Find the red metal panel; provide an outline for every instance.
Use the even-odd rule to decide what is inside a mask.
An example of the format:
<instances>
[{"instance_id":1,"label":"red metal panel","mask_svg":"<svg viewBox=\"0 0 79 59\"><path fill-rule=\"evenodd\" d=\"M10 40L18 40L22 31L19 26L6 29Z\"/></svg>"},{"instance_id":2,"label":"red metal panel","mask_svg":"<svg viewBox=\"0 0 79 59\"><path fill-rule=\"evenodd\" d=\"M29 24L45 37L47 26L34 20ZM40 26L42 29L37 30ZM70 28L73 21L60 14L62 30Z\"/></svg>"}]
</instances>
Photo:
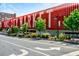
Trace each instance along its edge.
<instances>
[{"instance_id":1,"label":"red metal panel","mask_svg":"<svg viewBox=\"0 0 79 59\"><path fill-rule=\"evenodd\" d=\"M31 13L31 30L33 27L33 15Z\"/></svg>"},{"instance_id":2,"label":"red metal panel","mask_svg":"<svg viewBox=\"0 0 79 59\"><path fill-rule=\"evenodd\" d=\"M1 23L2 29L6 28L5 27L5 20L2 20Z\"/></svg>"},{"instance_id":3,"label":"red metal panel","mask_svg":"<svg viewBox=\"0 0 79 59\"><path fill-rule=\"evenodd\" d=\"M20 27L20 17L19 17L15 20L17 20L17 26Z\"/></svg>"},{"instance_id":4,"label":"red metal panel","mask_svg":"<svg viewBox=\"0 0 79 59\"><path fill-rule=\"evenodd\" d=\"M74 2L74 9L76 9L76 4Z\"/></svg>"},{"instance_id":5,"label":"red metal panel","mask_svg":"<svg viewBox=\"0 0 79 59\"><path fill-rule=\"evenodd\" d=\"M16 20L14 18L14 24L16 27Z\"/></svg>"},{"instance_id":6,"label":"red metal panel","mask_svg":"<svg viewBox=\"0 0 79 59\"><path fill-rule=\"evenodd\" d=\"M58 28L57 24L57 20L54 20L53 23L54 28L52 29L57 30L57 26Z\"/></svg>"},{"instance_id":7,"label":"red metal panel","mask_svg":"<svg viewBox=\"0 0 79 59\"><path fill-rule=\"evenodd\" d=\"M25 14L26 18L26 23L28 23L28 16L26 15Z\"/></svg>"},{"instance_id":8,"label":"red metal panel","mask_svg":"<svg viewBox=\"0 0 79 59\"><path fill-rule=\"evenodd\" d=\"M17 23L15 18L14 20L14 25L17 26L17 24L15 23Z\"/></svg>"},{"instance_id":9,"label":"red metal panel","mask_svg":"<svg viewBox=\"0 0 79 59\"><path fill-rule=\"evenodd\" d=\"M49 13L45 12L40 16L44 19L45 19L46 25L46 29L50 28L48 26L48 14Z\"/></svg>"},{"instance_id":10,"label":"red metal panel","mask_svg":"<svg viewBox=\"0 0 79 59\"><path fill-rule=\"evenodd\" d=\"M28 15L28 23L30 29L31 27L31 15Z\"/></svg>"},{"instance_id":11,"label":"red metal panel","mask_svg":"<svg viewBox=\"0 0 79 59\"><path fill-rule=\"evenodd\" d=\"M71 13L73 10L73 6L71 6Z\"/></svg>"},{"instance_id":12,"label":"red metal panel","mask_svg":"<svg viewBox=\"0 0 79 59\"><path fill-rule=\"evenodd\" d=\"M17 20L17 26L20 27L22 23L22 21L21 17L18 17Z\"/></svg>"},{"instance_id":13,"label":"red metal panel","mask_svg":"<svg viewBox=\"0 0 79 59\"><path fill-rule=\"evenodd\" d=\"M57 16L53 15L53 11L51 14L52 15L51 18L51 28L54 30L58 29L57 28L57 20L53 19Z\"/></svg>"},{"instance_id":14,"label":"red metal panel","mask_svg":"<svg viewBox=\"0 0 79 59\"><path fill-rule=\"evenodd\" d=\"M22 16L22 24L24 24L24 16Z\"/></svg>"},{"instance_id":15,"label":"red metal panel","mask_svg":"<svg viewBox=\"0 0 79 59\"><path fill-rule=\"evenodd\" d=\"M12 23L11 19L7 21L8 28L11 28L12 27Z\"/></svg>"},{"instance_id":16,"label":"red metal panel","mask_svg":"<svg viewBox=\"0 0 79 59\"><path fill-rule=\"evenodd\" d=\"M51 28L52 30L54 28L53 23L53 19L54 21L53 17L54 15L53 14L55 13L51 12Z\"/></svg>"},{"instance_id":17,"label":"red metal panel","mask_svg":"<svg viewBox=\"0 0 79 59\"><path fill-rule=\"evenodd\" d=\"M60 21L60 25L59 28L58 26L59 30L63 30L64 26L63 28L63 15L59 15L61 16L58 16L58 21Z\"/></svg>"},{"instance_id":18,"label":"red metal panel","mask_svg":"<svg viewBox=\"0 0 79 59\"><path fill-rule=\"evenodd\" d=\"M78 6L78 10L79 8L79 4L77 4Z\"/></svg>"},{"instance_id":19,"label":"red metal panel","mask_svg":"<svg viewBox=\"0 0 79 59\"><path fill-rule=\"evenodd\" d=\"M31 19L32 17L32 28L36 28L34 27L35 23L34 25L35 21L35 19L36 21L39 16L40 18L40 12L36 12L38 13L33 13Z\"/></svg>"},{"instance_id":20,"label":"red metal panel","mask_svg":"<svg viewBox=\"0 0 79 59\"><path fill-rule=\"evenodd\" d=\"M35 21L39 16L40 18L40 12L36 12L38 13L35 13Z\"/></svg>"},{"instance_id":21,"label":"red metal panel","mask_svg":"<svg viewBox=\"0 0 79 59\"><path fill-rule=\"evenodd\" d=\"M12 19L14 20L12 21L14 26L16 26L16 19Z\"/></svg>"}]
</instances>

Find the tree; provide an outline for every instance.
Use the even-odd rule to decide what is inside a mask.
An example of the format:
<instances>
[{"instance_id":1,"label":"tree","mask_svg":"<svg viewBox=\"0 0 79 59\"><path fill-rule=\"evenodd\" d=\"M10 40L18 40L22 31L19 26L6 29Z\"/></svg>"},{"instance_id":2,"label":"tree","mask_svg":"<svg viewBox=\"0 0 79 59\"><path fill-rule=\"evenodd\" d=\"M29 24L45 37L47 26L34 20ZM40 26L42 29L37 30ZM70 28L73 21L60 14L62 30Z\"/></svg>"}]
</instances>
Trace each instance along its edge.
<instances>
[{"instance_id":1,"label":"tree","mask_svg":"<svg viewBox=\"0 0 79 59\"><path fill-rule=\"evenodd\" d=\"M39 30L37 31L41 32L46 30L46 26L45 19L43 19L39 17L38 17L35 22L35 26L36 30Z\"/></svg>"},{"instance_id":2,"label":"tree","mask_svg":"<svg viewBox=\"0 0 79 59\"><path fill-rule=\"evenodd\" d=\"M68 17L65 16L64 18L64 22L63 22L65 29L74 30L79 30L79 10L77 9L76 8L73 12L72 11Z\"/></svg>"}]
</instances>

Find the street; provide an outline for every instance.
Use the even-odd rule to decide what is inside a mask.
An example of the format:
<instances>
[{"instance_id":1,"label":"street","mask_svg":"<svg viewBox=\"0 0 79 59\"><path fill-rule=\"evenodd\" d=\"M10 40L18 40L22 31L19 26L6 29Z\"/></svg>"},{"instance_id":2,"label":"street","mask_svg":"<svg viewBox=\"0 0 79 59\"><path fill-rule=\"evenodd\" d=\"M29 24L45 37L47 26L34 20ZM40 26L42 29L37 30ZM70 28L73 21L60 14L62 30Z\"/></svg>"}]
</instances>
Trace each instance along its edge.
<instances>
[{"instance_id":1,"label":"street","mask_svg":"<svg viewBox=\"0 0 79 59\"><path fill-rule=\"evenodd\" d=\"M0 35L0 56L78 56L79 54L79 45L77 45L66 43L56 42L52 41L40 40L32 40L29 38L23 38L11 37L3 35Z\"/></svg>"}]
</instances>

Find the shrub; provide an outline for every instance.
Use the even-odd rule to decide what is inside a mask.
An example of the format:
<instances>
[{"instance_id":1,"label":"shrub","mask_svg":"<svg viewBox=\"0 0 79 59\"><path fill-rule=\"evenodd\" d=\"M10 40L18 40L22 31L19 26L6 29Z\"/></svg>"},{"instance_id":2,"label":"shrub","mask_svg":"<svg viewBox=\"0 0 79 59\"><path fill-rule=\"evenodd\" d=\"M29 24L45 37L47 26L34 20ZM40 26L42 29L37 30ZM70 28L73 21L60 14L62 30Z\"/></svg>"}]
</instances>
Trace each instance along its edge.
<instances>
[{"instance_id":1,"label":"shrub","mask_svg":"<svg viewBox=\"0 0 79 59\"><path fill-rule=\"evenodd\" d=\"M57 38L57 36L50 36L49 35L48 40L54 40L54 42Z\"/></svg>"},{"instance_id":2,"label":"shrub","mask_svg":"<svg viewBox=\"0 0 79 59\"><path fill-rule=\"evenodd\" d=\"M39 33L37 37L41 37L41 35Z\"/></svg>"},{"instance_id":3,"label":"shrub","mask_svg":"<svg viewBox=\"0 0 79 59\"><path fill-rule=\"evenodd\" d=\"M20 29L16 26L14 26L11 28L12 32L13 33L17 33L19 30Z\"/></svg>"},{"instance_id":4,"label":"shrub","mask_svg":"<svg viewBox=\"0 0 79 59\"><path fill-rule=\"evenodd\" d=\"M17 26L13 26L7 30L8 35L9 34L14 33L18 33L19 29Z\"/></svg>"},{"instance_id":5,"label":"shrub","mask_svg":"<svg viewBox=\"0 0 79 59\"><path fill-rule=\"evenodd\" d=\"M46 26L45 19L43 19L39 17L38 17L35 22L35 26L36 30L41 31L45 31L46 30Z\"/></svg>"},{"instance_id":6,"label":"shrub","mask_svg":"<svg viewBox=\"0 0 79 59\"><path fill-rule=\"evenodd\" d=\"M0 31L2 31L2 27L0 27Z\"/></svg>"},{"instance_id":7,"label":"shrub","mask_svg":"<svg viewBox=\"0 0 79 59\"><path fill-rule=\"evenodd\" d=\"M12 33L12 31L10 27L7 31L8 34Z\"/></svg>"},{"instance_id":8,"label":"shrub","mask_svg":"<svg viewBox=\"0 0 79 59\"><path fill-rule=\"evenodd\" d=\"M28 28L28 23L23 24L20 28L20 29L23 33L27 32Z\"/></svg>"},{"instance_id":9,"label":"shrub","mask_svg":"<svg viewBox=\"0 0 79 59\"><path fill-rule=\"evenodd\" d=\"M30 32L26 32L24 35L25 38L31 38L31 33Z\"/></svg>"},{"instance_id":10,"label":"shrub","mask_svg":"<svg viewBox=\"0 0 79 59\"><path fill-rule=\"evenodd\" d=\"M39 35L36 33L31 33L31 37L34 38L35 38Z\"/></svg>"},{"instance_id":11,"label":"shrub","mask_svg":"<svg viewBox=\"0 0 79 59\"><path fill-rule=\"evenodd\" d=\"M19 31L17 34L18 37L23 37L24 36L23 32Z\"/></svg>"},{"instance_id":12,"label":"shrub","mask_svg":"<svg viewBox=\"0 0 79 59\"><path fill-rule=\"evenodd\" d=\"M68 35L66 35L66 39L69 40L72 38Z\"/></svg>"},{"instance_id":13,"label":"shrub","mask_svg":"<svg viewBox=\"0 0 79 59\"><path fill-rule=\"evenodd\" d=\"M49 35L48 40L53 40L53 38L54 37L50 36Z\"/></svg>"},{"instance_id":14,"label":"shrub","mask_svg":"<svg viewBox=\"0 0 79 59\"><path fill-rule=\"evenodd\" d=\"M63 41L64 41L65 37L66 38L65 34L61 33L60 32L58 40Z\"/></svg>"},{"instance_id":15,"label":"shrub","mask_svg":"<svg viewBox=\"0 0 79 59\"><path fill-rule=\"evenodd\" d=\"M42 36L42 38L47 38L51 35L48 33L43 33Z\"/></svg>"},{"instance_id":16,"label":"shrub","mask_svg":"<svg viewBox=\"0 0 79 59\"><path fill-rule=\"evenodd\" d=\"M65 16L64 19L63 24L65 28L65 29L70 30L79 30L79 10L77 9L75 9L75 10L71 12L69 16Z\"/></svg>"}]
</instances>

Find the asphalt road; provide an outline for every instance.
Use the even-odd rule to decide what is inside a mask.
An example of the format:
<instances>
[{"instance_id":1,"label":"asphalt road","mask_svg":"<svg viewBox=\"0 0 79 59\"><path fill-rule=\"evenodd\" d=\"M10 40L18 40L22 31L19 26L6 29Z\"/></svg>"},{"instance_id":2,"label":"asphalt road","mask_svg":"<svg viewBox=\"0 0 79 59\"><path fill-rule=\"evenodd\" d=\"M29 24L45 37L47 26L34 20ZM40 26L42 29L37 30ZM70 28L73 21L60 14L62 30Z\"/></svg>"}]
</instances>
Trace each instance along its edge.
<instances>
[{"instance_id":1,"label":"asphalt road","mask_svg":"<svg viewBox=\"0 0 79 59\"><path fill-rule=\"evenodd\" d=\"M35 41L31 40L28 38L21 38L11 37L3 35L0 35L0 56L78 56L79 54L79 45L75 45L64 43L61 44L61 42L55 42L51 41L53 42L48 41L40 40Z\"/></svg>"}]
</instances>

